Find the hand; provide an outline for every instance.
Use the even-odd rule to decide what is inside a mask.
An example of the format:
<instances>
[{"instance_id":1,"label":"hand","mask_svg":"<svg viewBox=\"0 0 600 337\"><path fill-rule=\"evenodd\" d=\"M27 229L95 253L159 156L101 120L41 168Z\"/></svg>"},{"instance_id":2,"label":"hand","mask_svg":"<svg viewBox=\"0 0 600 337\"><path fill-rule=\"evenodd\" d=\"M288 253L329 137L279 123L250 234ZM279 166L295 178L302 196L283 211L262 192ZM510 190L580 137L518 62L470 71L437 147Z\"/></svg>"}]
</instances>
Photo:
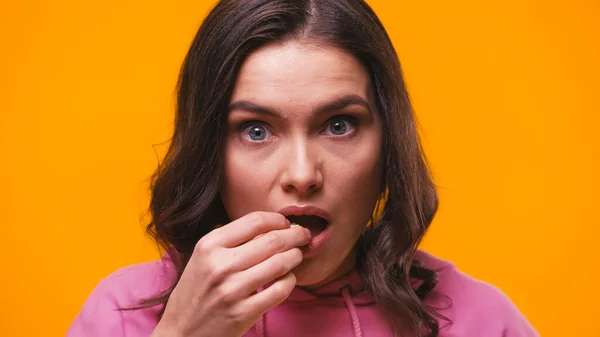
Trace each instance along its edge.
<instances>
[{"instance_id":1,"label":"hand","mask_svg":"<svg viewBox=\"0 0 600 337\"><path fill-rule=\"evenodd\" d=\"M248 331L261 315L285 300L296 285L296 279L291 270L302 262L302 251L298 248L310 242L310 231L300 226L292 226L284 216L278 213L254 212L212 231L199 240L191 257L178 283L171 294L163 316L152 336L173 336L206 337L210 336L237 337ZM260 287L274 280L272 285L257 294L256 290Z\"/></svg>"}]
</instances>

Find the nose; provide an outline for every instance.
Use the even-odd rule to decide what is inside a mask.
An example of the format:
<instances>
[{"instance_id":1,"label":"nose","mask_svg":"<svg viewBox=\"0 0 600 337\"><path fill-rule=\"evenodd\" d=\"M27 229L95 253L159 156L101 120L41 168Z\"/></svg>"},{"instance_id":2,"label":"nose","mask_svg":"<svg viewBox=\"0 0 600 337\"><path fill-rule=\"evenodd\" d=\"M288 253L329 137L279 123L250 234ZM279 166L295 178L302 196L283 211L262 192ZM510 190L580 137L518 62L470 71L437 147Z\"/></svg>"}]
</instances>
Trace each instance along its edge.
<instances>
[{"instance_id":1,"label":"nose","mask_svg":"<svg viewBox=\"0 0 600 337\"><path fill-rule=\"evenodd\" d=\"M322 188L323 184L323 180L322 165L318 158L316 149L311 149L309 145L306 141L295 141L287 151L288 155L284 157L284 169L280 178L281 187L285 192L296 193L300 196L310 196Z\"/></svg>"}]
</instances>

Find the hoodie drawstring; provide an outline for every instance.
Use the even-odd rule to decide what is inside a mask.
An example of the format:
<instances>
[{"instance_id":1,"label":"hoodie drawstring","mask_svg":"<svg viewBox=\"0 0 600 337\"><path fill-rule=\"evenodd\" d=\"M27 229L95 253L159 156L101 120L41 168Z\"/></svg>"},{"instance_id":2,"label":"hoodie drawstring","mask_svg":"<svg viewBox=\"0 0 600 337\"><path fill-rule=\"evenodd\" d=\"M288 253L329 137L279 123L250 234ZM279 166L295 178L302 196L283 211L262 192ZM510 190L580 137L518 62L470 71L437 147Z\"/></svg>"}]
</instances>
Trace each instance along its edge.
<instances>
[{"instance_id":1,"label":"hoodie drawstring","mask_svg":"<svg viewBox=\"0 0 600 337\"><path fill-rule=\"evenodd\" d=\"M255 324L255 329L258 336L259 337L265 337L266 335L265 328L265 314L262 314L259 318ZM264 290L264 289L263 285L257 289L257 293L258 293Z\"/></svg>"},{"instance_id":2,"label":"hoodie drawstring","mask_svg":"<svg viewBox=\"0 0 600 337\"><path fill-rule=\"evenodd\" d=\"M344 287L342 290L342 296L350 314L354 331L355 337L362 337L362 331L359 319L356 310L356 308L351 298L349 291L350 291L349 287Z\"/></svg>"},{"instance_id":3,"label":"hoodie drawstring","mask_svg":"<svg viewBox=\"0 0 600 337\"><path fill-rule=\"evenodd\" d=\"M347 308L349 312L352 323L353 328L355 337L363 337L362 331L359 319L357 313L356 308L352 300L349 287L345 287L341 289L341 290L344 301ZM264 314L260 316L255 325L255 327L258 337L266 337L265 315ZM262 287L257 290L262 292Z\"/></svg>"},{"instance_id":4,"label":"hoodie drawstring","mask_svg":"<svg viewBox=\"0 0 600 337\"><path fill-rule=\"evenodd\" d=\"M260 316L260 317L256 323L256 331L259 337L265 337L265 323L264 314Z\"/></svg>"}]
</instances>

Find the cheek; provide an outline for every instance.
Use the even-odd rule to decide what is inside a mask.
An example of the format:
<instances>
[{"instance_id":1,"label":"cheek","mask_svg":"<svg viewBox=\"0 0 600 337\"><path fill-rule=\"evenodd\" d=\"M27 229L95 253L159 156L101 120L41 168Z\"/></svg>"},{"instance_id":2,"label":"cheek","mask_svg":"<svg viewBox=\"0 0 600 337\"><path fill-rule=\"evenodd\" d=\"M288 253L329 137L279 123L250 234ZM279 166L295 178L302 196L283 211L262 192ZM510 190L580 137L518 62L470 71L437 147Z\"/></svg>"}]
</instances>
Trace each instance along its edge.
<instances>
[{"instance_id":1,"label":"cheek","mask_svg":"<svg viewBox=\"0 0 600 337\"><path fill-rule=\"evenodd\" d=\"M225 175L221 192L222 201L230 219L234 220L250 212L264 208L263 202L266 200L266 195L268 192L269 180L268 167L268 163L263 160L258 160L253 154L246 151L240 151L234 146L228 146L225 152L225 160L224 165L225 171Z\"/></svg>"},{"instance_id":2,"label":"cheek","mask_svg":"<svg viewBox=\"0 0 600 337\"><path fill-rule=\"evenodd\" d=\"M371 141L365 141L350 148L344 151L340 151L338 156L330 162L332 169L329 175L334 178L341 189L350 190L349 192L362 192L364 195L370 188L378 190L381 184L382 172L380 140L371 138Z\"/></svg>"},{"instance_id":3,"label":"cheek","mask_svg":"<svg viewBox=\"0 0 600 337\"><path fill-rule=\"evenodd\" d=\"M374 140L373 142L357 147L332 161L331 171L329 172L329 176L337 197L344 201L344 207L351 211L346 214L350 217L366 221L371 216L372 210L381 190L382 175L381 151L378 140Z\"/></svg>"}]
</instances>

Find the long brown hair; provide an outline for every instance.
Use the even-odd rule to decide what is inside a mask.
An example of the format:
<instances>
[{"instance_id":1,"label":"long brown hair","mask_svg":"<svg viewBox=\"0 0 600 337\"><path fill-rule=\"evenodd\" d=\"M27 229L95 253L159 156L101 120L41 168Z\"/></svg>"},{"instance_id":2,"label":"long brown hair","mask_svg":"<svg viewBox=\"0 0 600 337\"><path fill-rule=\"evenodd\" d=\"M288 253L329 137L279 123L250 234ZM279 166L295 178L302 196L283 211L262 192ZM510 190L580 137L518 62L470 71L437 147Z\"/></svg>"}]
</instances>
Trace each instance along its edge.
<instances>
[{"instance_id":1,"label":"long brown hair","mask_svg":"<svg viewBox=\"0 0 600 337\"><path fill-rule=\"evenodd\" d=\"M437 195L421 146L414 116L396 52L382 24L367 3L361 0L223 0L218 2L203 22L192 43L183 63L179 76L174 134L164 160L152 177L150 212L153 218L146 230L171 256L179 279L199 239L220 224L229 222L219 195L224 169L222 158L229 100L241 65L248 55L265 44L288 39L299 39L338 47L357 58L369 71L383 128L382 158L384 165L384 186L389 193L382 215L357 242L357 269L396 333L407 330L417 336L439 336L438 313L424 305L423 300L436 283L436 273L420 266L414 258L415 250L437 211ZM144 306L162 305L161 315L174 285L165 292L144 302ZM419 288L413 289L410 282L415 279L421 280Z\"/></svg>"}]
</instances>

